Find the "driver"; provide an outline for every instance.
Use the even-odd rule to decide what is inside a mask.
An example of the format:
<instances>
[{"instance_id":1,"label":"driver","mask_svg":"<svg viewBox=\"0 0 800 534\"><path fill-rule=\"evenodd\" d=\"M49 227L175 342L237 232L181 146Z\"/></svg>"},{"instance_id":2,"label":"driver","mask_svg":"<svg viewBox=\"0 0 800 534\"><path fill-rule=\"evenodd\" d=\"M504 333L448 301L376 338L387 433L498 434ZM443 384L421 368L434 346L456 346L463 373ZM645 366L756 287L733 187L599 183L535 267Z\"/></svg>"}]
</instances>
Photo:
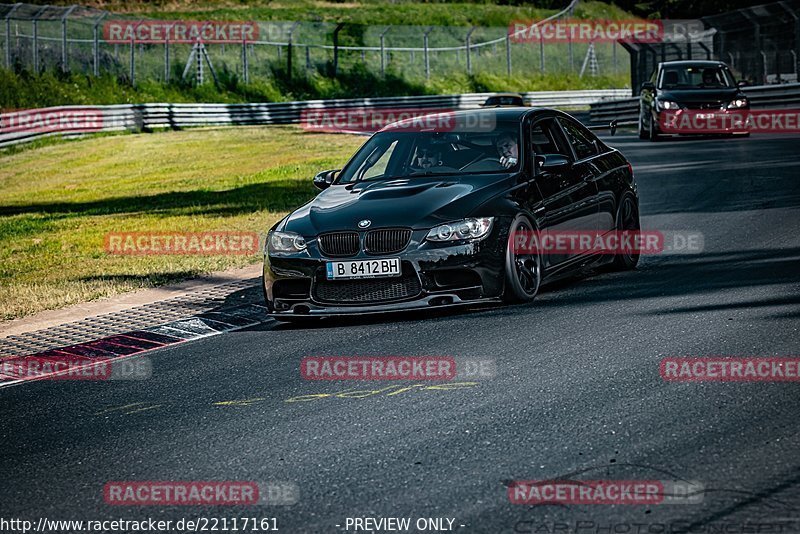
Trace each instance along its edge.
<instances>
[{"instance_id":1,"label":"driver","mask_svg":"<svg viewBox=\"0 0 800 534\"><path fill-rule=\"evenodd\" d=\"M495 146L499 156L501 165L505 168L510 168L517 164L519 157L519 149L516 139L511 134L505 133L497 137L495 141Z\"/></svg>"},{"instance_id":2,"label":"driver","mask_svg":"<svg viewBox=\"0 0 800 534\"><path fill-rule=\"evenodd\" d=\"M702 82L704 86L718 85L717 80L716 73L714 69L704 69L702 76Z\"/></svg>"},{"instance_id":3,"label":"driver","mask_svg":"<svg viewBox=\"0 0 800 534\"><path fill-rule=\"evenodd\" d=\"M428 144L420 144L417 148L415 156L413 160L413 167L421 169L427 169L442 165L441 156L441 151Z\"/></svg>"}]
</instances>

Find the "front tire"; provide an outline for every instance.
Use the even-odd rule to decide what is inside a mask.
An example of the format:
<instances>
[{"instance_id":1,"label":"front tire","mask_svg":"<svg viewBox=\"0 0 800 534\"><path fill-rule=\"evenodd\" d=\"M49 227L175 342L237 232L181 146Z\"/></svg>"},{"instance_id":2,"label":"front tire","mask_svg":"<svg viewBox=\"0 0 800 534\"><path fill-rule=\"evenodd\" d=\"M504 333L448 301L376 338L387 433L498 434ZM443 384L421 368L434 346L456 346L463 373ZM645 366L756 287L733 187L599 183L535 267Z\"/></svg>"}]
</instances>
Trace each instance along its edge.
<instances>
[{"instance_id":1,"label":"front tire","mask_svg":"<svg viewBox=\"0 0 800 534\"><path fill-rule=\"evenodd\" d=\"M640 114L638 124L638 138L641 140L646 140L648 137L648 133L644 125L644 110L640 107Z\"/></svg>"},{"instance_id":2,"label":"front tire","mask_svg":"<svg viewBox=\"0 0 800 534\"><path fill-rule=\"evenodd\" d=\"M525 250L517 251L515 245L515 234L522 232L529 236L535 231L534 226L525 215L520 214L515 217L510 226L508 242L506 249L505 274L505 282L503 296L503 300L510 303L530 302L536 297L541 283L541 271L542 267L541 256L538 250Z\"/></svg>"},{"instance_id":3,"label":"front tire","mask_svg":"<svg viewBox=\"0 0 800 534\"><path fill-rule=\"evenodd\" d=\"M660 136L656 122L656 120L650 114L649 122L648 135L648 139L652 142L656 142L660 140Z\"/></svg>"}]
</instances>

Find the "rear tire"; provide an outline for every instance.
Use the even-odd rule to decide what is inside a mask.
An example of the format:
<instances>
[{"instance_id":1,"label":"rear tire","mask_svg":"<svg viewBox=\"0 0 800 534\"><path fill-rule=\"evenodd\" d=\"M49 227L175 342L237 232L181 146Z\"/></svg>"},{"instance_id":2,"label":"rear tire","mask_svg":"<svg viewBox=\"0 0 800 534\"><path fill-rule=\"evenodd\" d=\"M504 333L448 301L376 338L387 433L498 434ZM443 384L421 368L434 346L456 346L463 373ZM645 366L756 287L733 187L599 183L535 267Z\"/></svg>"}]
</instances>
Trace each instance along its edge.
<instances>
[{"instance_id":1,"label":"rear tire","mask_svg":"<svg viewBox=\"0 0 800 534\"><path fill-rule=\"evenodd\" d=\"M634 197L629 194L625 194L622 199L618 212L616 225L615 227L617 232L638 232L640 229L640 223L639 212ZM634 250L626 250L616 254L612 263L613 270L633 270L638 264L640 255L638 251Z\"/></svg>"},{"instance_id":2,"label":"rear tire","mask_svg":"<svg viewBox=\"0 0 800 534\"><path fill-rule=\"evenodd\" d=\"M511 223L506 251L504 292L502 297L505 302L512 303L530 302L536 297L541 283L541 254L537 251L516 251L513 236L518 232L534 233L535 228L526 215L518 214Z\"/></svg>"}]
</instances>

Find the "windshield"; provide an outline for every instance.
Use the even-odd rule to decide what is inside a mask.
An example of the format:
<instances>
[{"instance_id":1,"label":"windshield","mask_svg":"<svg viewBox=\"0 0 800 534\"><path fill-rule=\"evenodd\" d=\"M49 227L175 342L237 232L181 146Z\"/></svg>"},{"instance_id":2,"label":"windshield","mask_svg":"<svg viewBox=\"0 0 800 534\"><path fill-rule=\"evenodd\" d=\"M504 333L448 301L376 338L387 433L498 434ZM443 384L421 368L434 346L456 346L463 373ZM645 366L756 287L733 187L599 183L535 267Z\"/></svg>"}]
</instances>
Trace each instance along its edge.
<instances>
[{"instance_id":1,"label":"windshield","mask_svg":"<svg viewBox=\"0 0 800 534\"><path fill-rule=\"evenodd\" d=\"M498 122L492 131L452 132L426 132L388 131L377 133L359 150L341 172L337 183L344 183L405 177L441 175L508 173L517 170L520 164L519 144L519 122Z\"/></svg>"},{"instance_id":2,"label":"windshield","mask_svg":"<svg viewBox=\"0 0 800 534\"><path fill-rule=\"evenodd\" d=\"M710 67L704 66L671 66L663 69L661 76L659 87L661 89L696 89L719 88L729 88L735 86L735 82L733 77L728 68L717 66Z\"/></svg>"}]
</instances>

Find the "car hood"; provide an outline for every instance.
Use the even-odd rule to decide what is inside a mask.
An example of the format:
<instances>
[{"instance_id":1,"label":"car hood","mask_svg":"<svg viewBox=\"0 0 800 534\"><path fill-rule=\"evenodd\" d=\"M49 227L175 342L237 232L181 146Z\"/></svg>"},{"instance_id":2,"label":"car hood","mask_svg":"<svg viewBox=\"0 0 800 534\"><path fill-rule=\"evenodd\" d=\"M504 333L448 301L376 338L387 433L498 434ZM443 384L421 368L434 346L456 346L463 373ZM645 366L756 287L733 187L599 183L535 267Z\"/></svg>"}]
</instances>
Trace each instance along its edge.
<instances>
[{"instance_id":1,"label":"car hood","mask_svg":"<svg viewBox=\"0 0 800 534\"><path fill-rule=\"evenodd\" d=\"M659 97L664 100L671 100L681 104L718 103L725 103L729 102L739 95L741 95L741 91L737 88L720 88L718 89L681 89L665 90L660 93Z\"/></svg>"},{"instance_id":2,"label":"car hood","mask_svg":"<svg viewBox=\"0 0 800 534\"><path fill-rule=\"evenodd\" d=\"M314 199L289 215L277 229L296 232L308 237L331 231L359 230L358 223L363 220L371 221L369 228L394 227L427 228L473 215L473 210L508 187L508 180L513 180L514 174L470 175L403 178L332 186L322 192Z\"/></svg>"}]
</instances>

